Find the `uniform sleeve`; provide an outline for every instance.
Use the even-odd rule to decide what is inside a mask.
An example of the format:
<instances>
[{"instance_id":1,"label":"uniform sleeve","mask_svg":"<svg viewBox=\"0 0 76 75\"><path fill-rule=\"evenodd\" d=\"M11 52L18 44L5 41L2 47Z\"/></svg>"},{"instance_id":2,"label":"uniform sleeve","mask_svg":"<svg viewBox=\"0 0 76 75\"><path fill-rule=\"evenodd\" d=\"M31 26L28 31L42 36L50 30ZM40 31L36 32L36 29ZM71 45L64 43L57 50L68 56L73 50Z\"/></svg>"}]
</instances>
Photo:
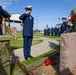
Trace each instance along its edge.
<instances>
[{"instance_id":1,"label":"uniform sleeve","mask_svg":"<svg viewBox=\"0 0 76 75\"><path fill-rule=\"evenodd\" d=\"M9 17L10 14L6 11L4 10L3 9L0 5L0 14L4 17L6 18Z\"/></svg>"},{"instance_id":2,"label":"uniform sleeve","mask_svg":"<svg viewBox=\"0 0 76 75\"><path fill-rule=\"evenodd\" d=\"M4 11L3 10L2 15L3 17L8 18L10 15L8 12Z\"/></svg>"},{"instance_id":3,"label":"uniform sleeve","mask_svg":"<svg viewBox=\"0 0 76 75\"><path fill-rule=\"evenodd\" d=\"M65 29L67 29L68 25L66 21L65 24Z\"/></svg>"},{"instance_id":4,"label":"uniform sleeve","mask_svg":"<svg viewBox=\"0 0 76 75\"><path fill-rule=\"evenodd\" d=\"M19 17L20 20L24 20L27 16L25 13L23 14Z\"/></svg>"}]
</instances>

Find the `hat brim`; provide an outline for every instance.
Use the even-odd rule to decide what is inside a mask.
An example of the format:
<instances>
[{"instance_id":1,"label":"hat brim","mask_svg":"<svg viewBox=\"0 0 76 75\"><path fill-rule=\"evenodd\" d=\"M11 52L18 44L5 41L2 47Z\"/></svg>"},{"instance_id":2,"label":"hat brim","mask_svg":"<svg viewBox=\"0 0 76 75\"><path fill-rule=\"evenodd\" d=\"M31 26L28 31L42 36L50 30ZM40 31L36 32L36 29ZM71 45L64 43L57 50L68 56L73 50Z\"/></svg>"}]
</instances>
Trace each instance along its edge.
<instances>
[{"instance_id":1,"label":"hat brim","mask_svg":"<svg viewBox=\"0 0 76 75\"><path fill-rule=\"evenodd\" d=\"M32 8L25 8L25 10L32 10Z\"/></svg>"},{"instance_id":2,"label":"hat brim","mask_svg":"<svg viewBox=\"0 0 76 75\"><path fill-rule=\"evenodd\" d=\"M66 20L66 18L61 18L64 19Z\"/></svg>"}]
</instances>

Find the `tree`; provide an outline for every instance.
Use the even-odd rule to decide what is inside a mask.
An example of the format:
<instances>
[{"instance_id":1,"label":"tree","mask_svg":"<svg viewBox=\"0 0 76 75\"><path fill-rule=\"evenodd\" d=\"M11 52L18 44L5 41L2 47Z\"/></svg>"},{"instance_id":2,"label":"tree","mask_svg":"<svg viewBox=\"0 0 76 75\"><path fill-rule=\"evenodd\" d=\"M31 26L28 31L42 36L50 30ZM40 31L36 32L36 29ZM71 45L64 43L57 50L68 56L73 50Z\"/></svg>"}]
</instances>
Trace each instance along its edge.
<instances>
[{"instance_id":1,"label":"tree","mask_svg":"<svg viewBox=\"0 0 76 75\"><path fill-rule=\"evenodd\" d=\"M76 5L72 11L71 9L70 17L70 21L73 23L72 32L76 32Z\"/></svg>"},{"instance_id":2,"label":"tree","mask_svg":"<svg viewBox=\"0 0 76 75\"><path fill-rule=\"evenodd\" d=\"M74 14L74 11L72 9L70 15Z\"/></svg>"}]
</instances>

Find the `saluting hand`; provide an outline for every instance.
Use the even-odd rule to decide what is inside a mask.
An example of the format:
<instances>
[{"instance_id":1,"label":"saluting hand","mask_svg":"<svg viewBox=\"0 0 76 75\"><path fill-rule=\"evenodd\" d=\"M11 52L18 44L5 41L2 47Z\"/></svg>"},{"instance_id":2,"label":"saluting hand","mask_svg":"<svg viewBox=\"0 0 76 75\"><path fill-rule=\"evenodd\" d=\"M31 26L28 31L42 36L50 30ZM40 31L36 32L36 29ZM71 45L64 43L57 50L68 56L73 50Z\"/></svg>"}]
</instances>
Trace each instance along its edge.
<instances>
[{"instance_id":1,"label":"saluting hand","mask_svg":"<svg viewBox=\"0 0 76 75\"><path fill-rule=\"evenodd\" d=\"M28 16L31 12L30 11L26 11L26 13Z\"/></svg>"},{"instance_id":2,"label":"saluting hand","mask_svg":"<svg viewBox=\"0 0 76 75\"><path fill-rule=\"evenodd\" d=\"M11 14L9 14L9 17L11 17Z\"/></svg>"}]
</instances>

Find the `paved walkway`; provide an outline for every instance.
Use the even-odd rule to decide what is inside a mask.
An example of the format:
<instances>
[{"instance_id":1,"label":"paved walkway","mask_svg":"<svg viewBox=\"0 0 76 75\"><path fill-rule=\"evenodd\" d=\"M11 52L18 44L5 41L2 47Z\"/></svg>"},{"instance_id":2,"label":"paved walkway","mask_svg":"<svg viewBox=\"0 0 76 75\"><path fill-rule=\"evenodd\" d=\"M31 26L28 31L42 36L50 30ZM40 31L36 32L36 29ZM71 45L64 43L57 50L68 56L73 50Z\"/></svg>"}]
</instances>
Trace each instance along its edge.
<instances>
[{"instance_id":1,"label":"paved walkway","mask_svg":"<svg viewBox=\"0 0 76 75\"><path fill-rule=\"evenodd\" d=\"M42 40L43 38L43 42L39 44L35 45L34 44L31 48L31 55L35 57L47 52L51 50L56 47L59 43L57 40L48 38L41 37ZM23 48L19 49L18 49L13 52L19 57L20 61L21 61L25 60L23 54Z\"/></svg>"}]
</instances>

